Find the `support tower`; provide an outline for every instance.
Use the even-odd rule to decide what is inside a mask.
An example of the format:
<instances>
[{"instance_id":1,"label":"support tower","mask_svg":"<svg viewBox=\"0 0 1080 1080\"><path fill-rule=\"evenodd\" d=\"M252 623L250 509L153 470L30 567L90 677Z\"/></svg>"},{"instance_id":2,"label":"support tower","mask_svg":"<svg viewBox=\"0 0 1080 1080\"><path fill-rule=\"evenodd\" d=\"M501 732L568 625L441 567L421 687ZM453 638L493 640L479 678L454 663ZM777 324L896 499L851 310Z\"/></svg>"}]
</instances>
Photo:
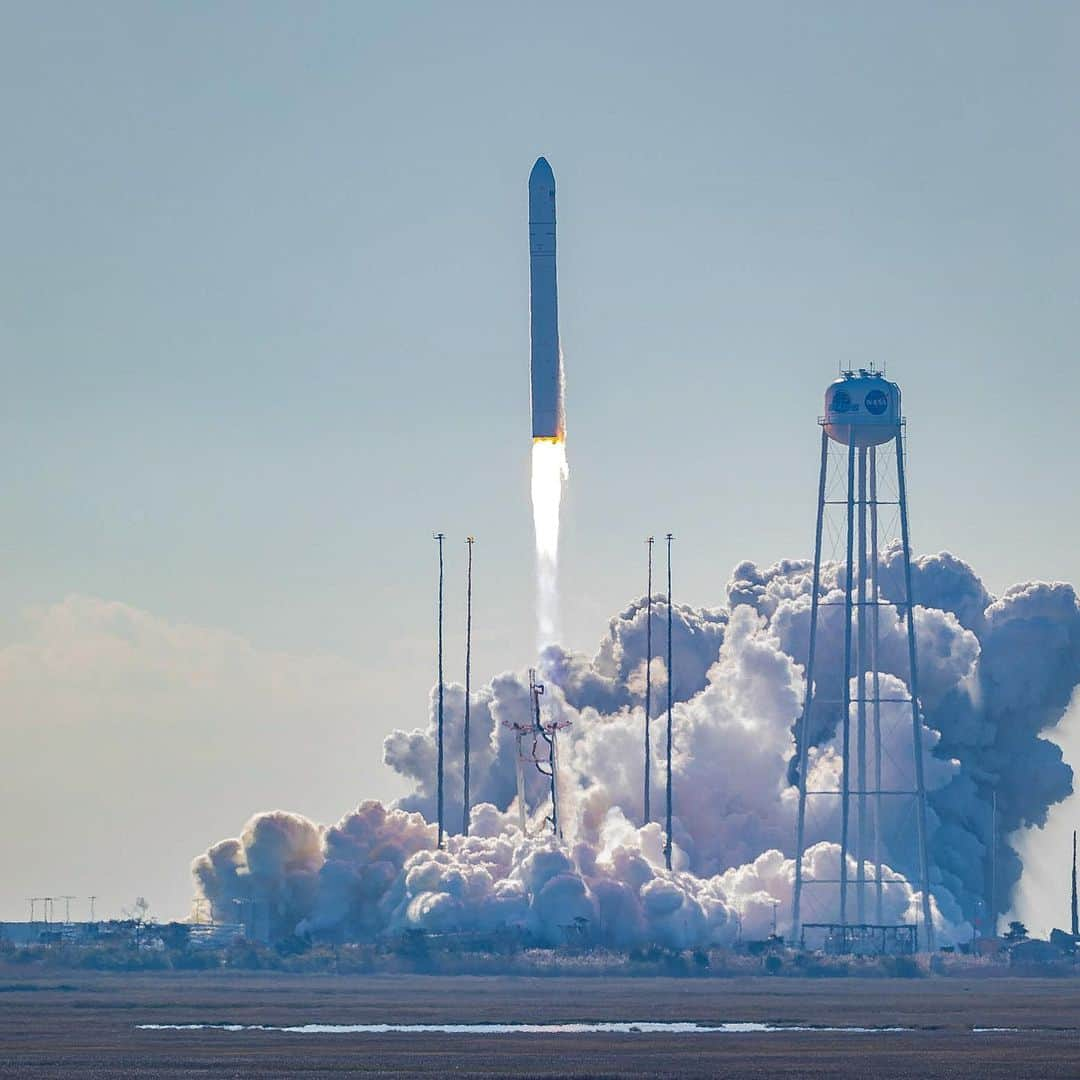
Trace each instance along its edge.
<instances>
[{"instance_id":1,"label":"support tower","mask_svg":"<svg viewBox=\"0 0 1080 1080\"><path fill-rule=\"evenodd\" d=\"M838 887L838 903L827 904L842 928L871 926L866 903L872 893L874 924L883 924L882 822L899 818L885 803L897 799L912 808L916 841L907 871L920 890L923 948L933 949L922 731L918 700L918 669L911 583L912 579L900 388L875 370L846 371L827 388L822 430L805 703L797 731L799 789L792 939L799 940L806 886L819 886L814 898L825 900L825 889ZM838 879L807 878L805 862L808 797L831 796L840 799L840 859ZM911 763L900 781L883 780L883 707L894 716L897 705L910 712ZM841 729L842 761L839 790L808 790L808 754L810 745L828 739L834 724ZM882 696L881 635L883 616L899 621L897 627L906 637L906 671L891 671L906 683L905 696ZM899 515L899 559L903 579L884 599L880 581L880 517L891 510ZM845 542L835 589L822 597L823 540L830 508L838 508L844 517L838 532ZM826 607L843 606L843 635L829 634L843 655L833 657L818 649ZM891 475L895 498L880 499L879 482L883 473ZM849 858L855 864L855 881L850 880ZM867 862L873 866L873 878L867 881ZM854 913L849 901L854 886Z\"/></svg>"}]
</instances>

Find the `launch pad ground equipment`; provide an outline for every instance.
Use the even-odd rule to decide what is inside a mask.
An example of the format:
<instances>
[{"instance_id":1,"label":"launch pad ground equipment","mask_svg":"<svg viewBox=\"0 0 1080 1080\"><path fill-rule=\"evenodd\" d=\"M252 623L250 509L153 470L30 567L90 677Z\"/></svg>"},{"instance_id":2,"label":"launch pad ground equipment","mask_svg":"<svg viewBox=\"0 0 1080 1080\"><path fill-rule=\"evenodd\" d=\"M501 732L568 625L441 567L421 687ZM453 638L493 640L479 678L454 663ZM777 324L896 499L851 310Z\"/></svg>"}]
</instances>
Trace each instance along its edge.
<instances>
[{"instance_id":1,"label":"launch pad ground equipment","mask_svg":"<svg viewBox=\"0 0 1080 1080\"><path fill-rule=\"evenodd\" d=\"M874 924L805 923L801 927L800 947L802 951L821 951L829 955L859 955L882 956L913 955L917 952L917 927L911 924L880 925Z\"/></svg>"}]
</instances>

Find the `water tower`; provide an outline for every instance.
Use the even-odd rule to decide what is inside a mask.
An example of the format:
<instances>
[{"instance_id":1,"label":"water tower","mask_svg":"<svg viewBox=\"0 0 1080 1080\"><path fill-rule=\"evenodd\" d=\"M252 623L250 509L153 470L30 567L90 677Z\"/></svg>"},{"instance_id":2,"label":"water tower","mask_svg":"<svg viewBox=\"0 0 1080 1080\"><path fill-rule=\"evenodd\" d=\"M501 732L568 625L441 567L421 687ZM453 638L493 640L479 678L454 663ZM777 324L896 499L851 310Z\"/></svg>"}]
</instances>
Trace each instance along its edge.
<instances>
[{"instance_id":1,"label":"water tower","mask_svg":"<svg viewBox=\"0 0 1080 1080\"><path fill-rule=\"evenodd\" d=\"M925 949L933 949L927 842L927 820L921 720L918 703L918 667L911 584L911 564L900 388L875 370L844 371L826 390L822 434L805 704L798 728L799 788L792 936L797 940L803 926L802 907L804 887L839 887L839 929L843 942L882 925L882 840L883 800L897 797L913 800L917 843L914 860L921 890ZM834 796L840 800L840 878L828 881L804 879L807 797ZM882 702L911 709L912 784L882 787ZM907 696L882 699L879 665L880 621L882 609L891 609L907 629ZM807 790L809 743L829 729L829 712L842 728L842 770L839 790ZM884 512L898 512L903 575L903 596L885 600L879 587L879 519ZM835 535L845 538L845 552L837 558L841 565L841 601L821 598L823 531L829 510L844 514ZM818 654L819 620L824 606L835 603L843 605L843 655L830 657ZM874 925L867 918L867 862L873 863ZM881 474L887 473L895 498L879 498ZM849 893L854 883L855 917L850 919ZM830 685L821 681L825 669L837 672ZM856 862L855 882L850 882L849 856ZM855 829L850 828L854 799Z\"/></svg>"}]
</instances>

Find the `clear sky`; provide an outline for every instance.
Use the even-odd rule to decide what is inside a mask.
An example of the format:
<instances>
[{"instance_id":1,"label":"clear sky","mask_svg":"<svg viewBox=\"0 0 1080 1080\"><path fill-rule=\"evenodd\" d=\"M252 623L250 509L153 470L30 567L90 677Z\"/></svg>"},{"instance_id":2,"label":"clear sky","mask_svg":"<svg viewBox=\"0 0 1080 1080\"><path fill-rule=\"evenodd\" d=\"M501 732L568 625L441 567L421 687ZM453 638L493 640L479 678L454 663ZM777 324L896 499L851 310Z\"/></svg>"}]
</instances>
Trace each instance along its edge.
<instances>
[{"instance_id":1,"label":"clear sky","mask_svg":"<svg viewBox=\"0 0 1080 1080\"><path fill-rule=\"evenodd\" d=\"M560 301L571 475L562 549L565 641L591 652L610 614L643 589L644 536L676 532L676 596L715 605L734 564L810 554L821 391L839 367L881 364L903 386L910 438L909 490L916 550L950 549L973 563L993 592L1027 578L1080 580L1075 487L1080 137L1076 124L1080 10L1074 3L739 4L262 3L4 3L0 44L0 359L2 363L0 639L0 917L25 917L27 895L96 893L107 915L144 893L160 915L182 915L190 890L186 861L260 809L281 805L329 822L364 798L400 793L379 759L385 732L423 723L433 672L434 529L449 534L448 674L459 678L465 533L476 533L476 677L528 664L534 639L529 499L527 174L539 153L551 160L559 187Z\"/></svg>"}]
</instances>

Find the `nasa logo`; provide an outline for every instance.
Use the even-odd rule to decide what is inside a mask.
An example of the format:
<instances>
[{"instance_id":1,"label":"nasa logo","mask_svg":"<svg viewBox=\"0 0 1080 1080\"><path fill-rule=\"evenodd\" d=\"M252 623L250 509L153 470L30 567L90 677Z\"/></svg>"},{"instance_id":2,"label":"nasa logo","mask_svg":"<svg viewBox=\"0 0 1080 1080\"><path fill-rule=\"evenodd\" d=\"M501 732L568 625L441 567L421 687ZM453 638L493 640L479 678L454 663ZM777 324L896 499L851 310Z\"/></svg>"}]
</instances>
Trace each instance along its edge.
<instances>
[{"instance_id":1,"label":"nasa logo","mask_svg":"<svg viewBox=\"0 0 1080 1080\"><path fill-rule=\"evenodd\" d=\"M851 410L852 404L849 394L844 390L840 389L833 394L831 406L833 412L844 413Z\"/></svg>"},{"instance_id":2,"label":"nasa logo","mask_svg":"<svg viewBox=\"0 0 1080 1080\"><path fill-rule=\"evenodd\" d=\"M872 390L866 396L865 401L866 409L873 415L878 416L885 412L888 407L888 397L882 390Z\"/></svg>"}]
</instances>

